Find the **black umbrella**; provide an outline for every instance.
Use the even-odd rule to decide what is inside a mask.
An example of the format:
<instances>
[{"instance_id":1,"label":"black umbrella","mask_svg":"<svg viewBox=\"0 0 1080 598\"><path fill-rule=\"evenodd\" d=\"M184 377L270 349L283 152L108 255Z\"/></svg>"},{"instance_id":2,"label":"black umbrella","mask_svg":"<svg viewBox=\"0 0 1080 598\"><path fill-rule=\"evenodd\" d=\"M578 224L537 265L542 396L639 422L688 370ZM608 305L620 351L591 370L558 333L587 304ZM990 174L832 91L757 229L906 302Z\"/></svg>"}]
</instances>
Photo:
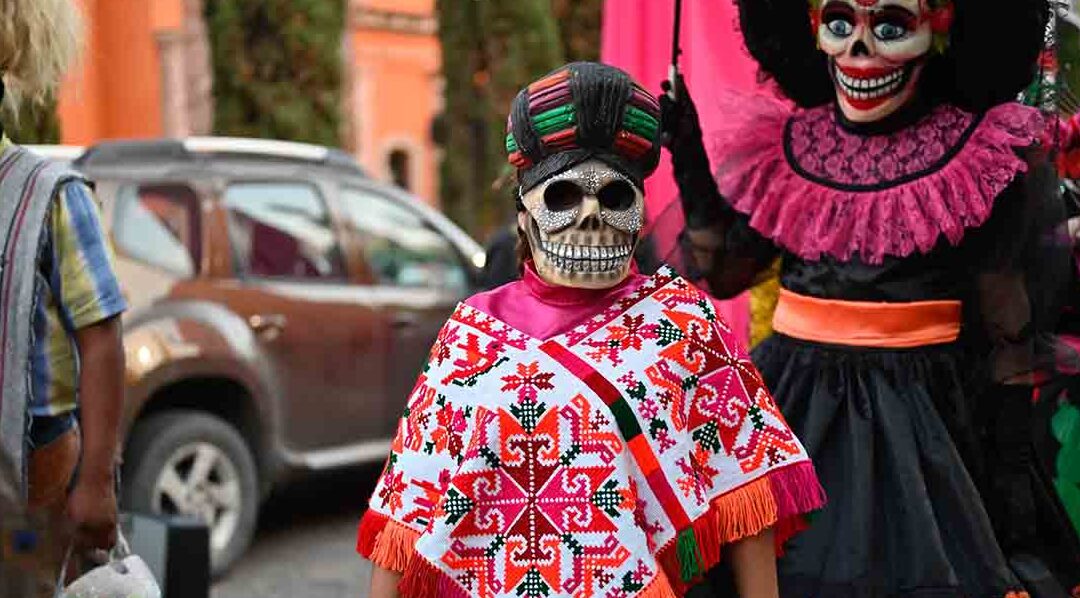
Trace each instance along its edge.
<instances>
[{"instance_id":1,"label":"black umbrella","mask_svg":"<svg viewBox=\"0 0 1080 598\"><path fill-rule=\"evenodd\" d=\"M682 0L675 0L675 6L674 27L672 43L672 57L671 64L669 68L669 77L670 89L666 91L672 99L675 99L676 89L676 78L679 72L678 62L682 52L681 45Z\"/></svg>"}]
</instances>

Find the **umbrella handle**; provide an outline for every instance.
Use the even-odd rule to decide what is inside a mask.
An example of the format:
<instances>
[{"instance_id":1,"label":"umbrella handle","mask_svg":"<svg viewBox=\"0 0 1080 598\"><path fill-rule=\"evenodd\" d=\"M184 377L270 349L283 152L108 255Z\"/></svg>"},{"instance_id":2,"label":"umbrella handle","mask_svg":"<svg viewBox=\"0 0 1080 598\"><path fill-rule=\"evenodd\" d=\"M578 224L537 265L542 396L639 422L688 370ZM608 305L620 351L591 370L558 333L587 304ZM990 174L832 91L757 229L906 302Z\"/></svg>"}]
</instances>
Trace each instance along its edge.
<instances>
[{"instance_id":1,"label":"umbrella handle","mask_svg":"<svg viewBox=\"0 0 1080 598\"><path fill-rule=\"evenodd\" d=\"M680 55L682 54L681 43L682 15L683 0L675 0L674 5L674 22L672 42L672 57L669 69L668 76L670 88L667 93L672 101L677 100L677 77L679 73L679 69L678 64Z\"/></svg>"},{"instance_id":2,"label":"umbrella handle","mask_svg":"<svg viewBox=\"0 0 1080 598\"><path fill-rule=\"evenodd\" d=\"M672 101L677 101L677 79L679 75L679 68L677 64L671 64L668 68L668 75L669 89L665 92Z\"/></svg>"}]
</instances>

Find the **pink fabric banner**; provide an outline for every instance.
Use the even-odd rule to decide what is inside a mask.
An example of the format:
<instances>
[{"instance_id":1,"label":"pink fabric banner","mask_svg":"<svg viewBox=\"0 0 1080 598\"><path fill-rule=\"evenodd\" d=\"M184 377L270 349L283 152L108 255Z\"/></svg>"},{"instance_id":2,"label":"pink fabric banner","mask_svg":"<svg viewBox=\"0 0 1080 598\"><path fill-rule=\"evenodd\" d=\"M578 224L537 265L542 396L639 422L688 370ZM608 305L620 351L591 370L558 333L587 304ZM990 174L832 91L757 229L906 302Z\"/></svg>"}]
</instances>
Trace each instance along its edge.
<instances>
[{"instance_id":1,"label":"pink fabric banner","mask_svg":"<svg viewBox=\"0 0 1080 598\"><path fill-rule=\"evenodd\" d=\"M716 129L723 117L717 93L724 88L750 92L757 89L756 66L745 49L738 28L738 14L733 2L717 0L683 0L681 70L698 108L708 146L709 131ZM604 5L601 55L604 62L624 69L648 89L659 95L661 82L667 78L671 55L675 0L607 0ZM647 216L656 216L678 199L668 154L665 150L660 167L646 184ZM737 299L722 303L723 316L737 333L739 340L746 344L749 334L749 302L745 295ZM674 232L658 231L657 237L673 244L675 237ZM661 247L661 255L665 255L667 247Z\"/></svg>"}]
</instances>

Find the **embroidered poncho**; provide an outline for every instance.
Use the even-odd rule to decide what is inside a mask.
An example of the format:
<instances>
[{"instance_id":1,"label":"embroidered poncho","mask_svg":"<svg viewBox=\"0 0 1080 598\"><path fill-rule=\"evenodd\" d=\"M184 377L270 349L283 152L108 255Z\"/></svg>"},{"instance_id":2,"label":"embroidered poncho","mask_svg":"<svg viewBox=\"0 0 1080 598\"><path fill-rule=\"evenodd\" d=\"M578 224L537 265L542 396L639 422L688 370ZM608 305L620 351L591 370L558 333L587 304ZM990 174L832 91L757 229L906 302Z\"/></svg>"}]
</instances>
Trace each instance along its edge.
<instances>
[{"instance_id":1,"label":"embroidered poncho","mask_svg":"<svg viewBox=\"0 0 1080 598\"><path fill-rule=\"evenodd\" d=\"M804 449L789 429L754 368L705 294L666 269L643 283L577 327L546 340L535 338L467 304L460 305L441 331L412 393L388 462L360 526L357 550L380 567L405 573L399 590L407 597L663 597L679 595L720 557L721 546L776 526L778 544L800 528L800 515L821 507L825 499Z\"/></svg>"}]
</instances>

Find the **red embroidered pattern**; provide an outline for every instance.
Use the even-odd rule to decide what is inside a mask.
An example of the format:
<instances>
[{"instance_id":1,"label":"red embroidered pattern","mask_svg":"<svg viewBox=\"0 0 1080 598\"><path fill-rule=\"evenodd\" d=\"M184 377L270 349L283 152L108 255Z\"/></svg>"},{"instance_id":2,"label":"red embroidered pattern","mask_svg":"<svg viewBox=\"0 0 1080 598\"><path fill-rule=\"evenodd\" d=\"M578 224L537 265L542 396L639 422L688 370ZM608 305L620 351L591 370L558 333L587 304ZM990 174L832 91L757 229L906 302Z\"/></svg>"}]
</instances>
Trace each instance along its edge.
<instances>
[{"instance_id":1,"label":"red embroidered pattern","mask_svg":"<svg viewBox=\"0 0 1080 598\"><path fill-rule=\"evenodd\" d=\"M671 268L664 266L639 288L629 295L617 301L607 309L592 319L580 325L565 335L566 346L571 347L579 343L642 301L648 298L658 289L666 285L678 277Z\"/></svg>"},{"instance_id":2,"label":"red embroidered pattern","mask_svg":"<svg viewBox=\"0 0 1080 598\"><path fill-rule=\"evenodd\" d=\"M442 385L451 384L467 387L474 386L479 378L492 370L508 359L503 355L504 347L498 340L489 340L481 341L479 336L474 333L467 333L463 342L456 346L464 351L464 356L454 361L455 369L441 380Z\"/></svg>"},{"instance_id":3,"label":"red embroidered pattern","mask_svg":"<svg viewBox=\"0 0 1080 598\"><path fill-rule=\"evenodd\" d=\"M525 350L529 337L496 319L461 302L451 316L451 320L466 324L505 344L519 350Z\"/></svg>"},{"instance_id":4,"label":"red embroidered pattern","mask_svg":"<svg viewBox=\"0 0 1080 598\"><path fill-rule=\"evenodd\" d=\"M446 325L439 332L436 340L431 349L429 356L429 363L441 366L445 360L449 358L451 353L451 348L459 339L458 332L461 327Z\"/></svg>"},{"instance_id":5,"label":"red embroidered pattern","mask_svg":"<svg viewBox=\"0 0 1080 598\"><path fill-rule=\"evenodd\" d=\"M610 479L615 466L580 466L576 464L582 455L596 454L607 464L622 452L621 443L597 421L602 415L591 413L586 399L578 396L565 407L547 410L534 426L505 410L498 411L498 441L490 446L494 468L460 474L454 480L443 507L455 541L442 561L458 572L457 580L474 595L484 597L513 590L520 596L542 596L559 589L583 596L593 596L593 578L596 568L618 567L629 557L629 551L619 550L613 520L626 514L625 490ZM491 576L491 561L480 554L505 553L505 571L501 581ZM561 558L572 558L570 578L565 578ZM560 421L569 422L571 431L569 438L561 430ZM476 538L489 543L486 550L477 549Z\"/></svg>"},{"instance_id":6,"label":"red embroidered pattern","mask_svg":"<svg viewBox=\"0 0 1080 598\"><path fill-rule=\"evenodd\" d=\"M586 352L587 356L597 361L609 360L613 366L620 365L623 361L620 355L629 350L641 351L644 340L651 340L657 338L657 324L645 324L644 314L632 315L627 314L623 316L620 323L607 326L608 337L601 339L588 338L584 344L594 349Z\"/></svg>"},{"instance_id":7,"label":"red embroidered pattern","mask_svg":"<svg viewBox=\"0 0 1080 598\"><path fill-rule=\"evenodd\" d=\"M800 446L794 435L786 426L779 409L754 370L745 366L723 368L700 380L690 414L690 425L700 446L715 450L720 448L737 459L743 471L748 472L767 466L779 465L800 453Z\"/></svg>"},{"instance_id":8,"label":"red embroidered pattern","mask_svg":"<svg viewBox=\"0 0 1080 598\"><path fill-rule=\"evenodd\" d=\"M403 585L411 595L494 598L637 598L644 592L662 595L671 587L677 592L720 558L718 514L752 530L773 524L769 496L751 499L752 507L710 514L718 499L772 473L770 466L808 460L787 429L745 356L717 317L709 298L666 272L622 304L625 311L607 313L578 330L579 347L567 349L564 336L541 343L467 307L460 308L440 334L428 366L412 392L385 470L371 502L372 513L396 523L395 534L380 533L376 516L366 517L358 547L385 567L405 569ZM786 487L782 496L801 496ZM788 514L798 508L785 503Z\"/></svg>"},{"instance_id":9,"label":"red embroidered pattern","mask_svg":"<svg viewBox=\"0 0 1080 598\"><path fill-rule=\"evenodd\" d=\"M513 390L517 391L519 402L534 401L538 398L538 391L555 389L550 380L554 377L554 372L540 372L539 363L535 361L528 364L516 364L517 374L502 376L504 384L501 390L506 391Z\"/></svg>"}]
</instances>

